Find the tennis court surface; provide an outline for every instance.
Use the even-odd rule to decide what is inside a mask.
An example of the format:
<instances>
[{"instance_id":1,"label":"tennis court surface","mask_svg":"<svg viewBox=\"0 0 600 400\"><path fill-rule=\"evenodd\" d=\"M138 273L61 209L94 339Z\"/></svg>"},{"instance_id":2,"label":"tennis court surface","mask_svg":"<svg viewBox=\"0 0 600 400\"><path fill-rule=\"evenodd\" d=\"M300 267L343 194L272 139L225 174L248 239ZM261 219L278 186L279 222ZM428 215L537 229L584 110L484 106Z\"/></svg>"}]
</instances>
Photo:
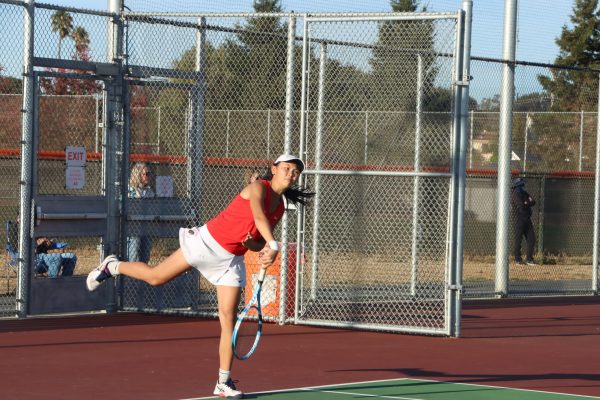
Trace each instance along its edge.
<instances>
[{"instance_id":1,"label":"tennis court surface","mask_svg":"<svg viewBox=\"0 0 600 400\"><path fill-rule=\"evenodd\" d=\"M444 382L415 379L395 379L389 380L375 381L324 386L300 388L279 391L248 393L243 398L252 399L285 400L323 400L368 399L431 400L504 400L511 399L528 400L599 399L599 397L584 396L529 390L515 389L493 386ZM202 397L188 400L202 400L215 399L219 397Z\"/></svg>"},{"instance_id":2,"label":"tennis court surface","mask_svg":"<svg viewBox=\"0 0 600 400\"><path fill-rule=\"evenodd\" d=\"M546 299L511 299L465 303L463 310L463 329L461 338L437 337L348 330L308 326L265 324L259 350L248 360L234 364L233 378L249 398L276 400L305 399L309 400L380 399L451 400L500 399L507 400L600 398L600 296L576 298ZM37 400L57 399L64 400L99 399L138 400L166 400L210 398L217 378L219 321L174 316L127 313L103 315L38 317L0 321L0 386L2 399Z\"/></svg>"}]
</instances>

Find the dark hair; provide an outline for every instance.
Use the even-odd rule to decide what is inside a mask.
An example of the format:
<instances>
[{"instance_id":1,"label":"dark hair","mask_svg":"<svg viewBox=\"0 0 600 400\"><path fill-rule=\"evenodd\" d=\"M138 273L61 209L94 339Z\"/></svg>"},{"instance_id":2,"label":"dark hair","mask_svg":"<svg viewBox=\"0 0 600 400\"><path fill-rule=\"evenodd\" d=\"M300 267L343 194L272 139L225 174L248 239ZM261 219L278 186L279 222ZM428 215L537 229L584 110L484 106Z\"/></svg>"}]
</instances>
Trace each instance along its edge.
<instances>
[{"instance_id":1,"label":"dark hair","mask_svg":"<svg viewBox=\"0 0 600 400\"><path fill-rule=\"evenodd\" d=\"M315 193L308 190L308 188L304 188L300 186L296 185L285 190L283 194L287 200L294 204L298 204L306 205L307 200L315 196ZM265 175L260 177L259 179L267 180L271 180L273 176L270 168Z\"/></svg>"}]
</instances>

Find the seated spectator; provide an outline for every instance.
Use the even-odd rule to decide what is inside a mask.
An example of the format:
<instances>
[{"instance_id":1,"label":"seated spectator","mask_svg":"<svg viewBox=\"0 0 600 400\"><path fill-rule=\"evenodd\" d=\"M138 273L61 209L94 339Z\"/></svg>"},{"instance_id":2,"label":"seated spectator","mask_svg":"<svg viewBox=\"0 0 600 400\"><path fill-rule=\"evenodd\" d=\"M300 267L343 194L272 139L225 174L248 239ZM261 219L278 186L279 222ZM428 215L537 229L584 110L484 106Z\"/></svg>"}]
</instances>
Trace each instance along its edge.
<instances>
[{"instance_id":1,"label":"seated spectator","mask_svg":"<svg viewBox=\"0 0 600 400\"><path fill-rule=\"evenodd\" d=\"M49 250L61 248L61 245L46 237L38 237L36 240L36 256L34 264L34 271L37 276L46 276L52 278L56 278L61 272L61 276L69 276L73 275L77 260L77 256L73 253L48 253Z\"/></svg>"}]
</instances>

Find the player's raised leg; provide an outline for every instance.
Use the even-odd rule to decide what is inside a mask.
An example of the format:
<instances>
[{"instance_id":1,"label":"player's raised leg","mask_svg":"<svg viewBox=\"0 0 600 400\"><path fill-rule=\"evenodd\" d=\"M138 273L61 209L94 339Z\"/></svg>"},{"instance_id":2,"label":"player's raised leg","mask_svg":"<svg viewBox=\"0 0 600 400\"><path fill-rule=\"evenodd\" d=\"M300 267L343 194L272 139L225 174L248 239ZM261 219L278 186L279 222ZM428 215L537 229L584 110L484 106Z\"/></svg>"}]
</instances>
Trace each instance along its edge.
<instances>
[{"instance_id":1,"label":"player's raised leg","mask_svg":"<svg viewBox=\"0 0 600 400\"><path fill-rule=\"evenodd\" d=\"M182 250L178 249L155 267L151 267L147 264L143 262L131 262L119 261L116 256L112 255L106 257L98 267L89 273L86 281L88 290L93 291L105 281L112 276L121 274L136 279L144 281L151 285L161 285L171 280L191 268L185 259Z\"/></svg>"}]
</instances>

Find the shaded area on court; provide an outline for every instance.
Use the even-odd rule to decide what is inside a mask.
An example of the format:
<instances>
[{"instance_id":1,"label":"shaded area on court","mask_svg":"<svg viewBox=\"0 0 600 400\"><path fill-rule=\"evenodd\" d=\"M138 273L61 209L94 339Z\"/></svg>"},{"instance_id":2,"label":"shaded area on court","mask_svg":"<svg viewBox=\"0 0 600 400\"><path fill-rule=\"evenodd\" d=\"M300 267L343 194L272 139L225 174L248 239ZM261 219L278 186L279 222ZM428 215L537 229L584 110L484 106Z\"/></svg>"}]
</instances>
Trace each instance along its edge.
<instances>
[{"instance_id":1,"label":"shaded area on court","mask_svg":"<svg viewBox=\"0 0 600 400\"><path fill-rule=\"evenodd\" d=\"M260 392L293 388L387 379L410 378L495 386L594 396L600 396L600 376L597 372L597 361L600 357L600 299L596 297L581 298L502 300L464 303L462 338L436 337L298 326L265 325L261 345L251 360L235 363L233 376L245 392ZM212 394L218 367L217 349L219 330L218 321L184 317L120 313L0 321L0 382L4 398L35 399L60 398L65 400L86 398L153 399L179 399L205 397Z\"/></svg>"}]
</instances>

